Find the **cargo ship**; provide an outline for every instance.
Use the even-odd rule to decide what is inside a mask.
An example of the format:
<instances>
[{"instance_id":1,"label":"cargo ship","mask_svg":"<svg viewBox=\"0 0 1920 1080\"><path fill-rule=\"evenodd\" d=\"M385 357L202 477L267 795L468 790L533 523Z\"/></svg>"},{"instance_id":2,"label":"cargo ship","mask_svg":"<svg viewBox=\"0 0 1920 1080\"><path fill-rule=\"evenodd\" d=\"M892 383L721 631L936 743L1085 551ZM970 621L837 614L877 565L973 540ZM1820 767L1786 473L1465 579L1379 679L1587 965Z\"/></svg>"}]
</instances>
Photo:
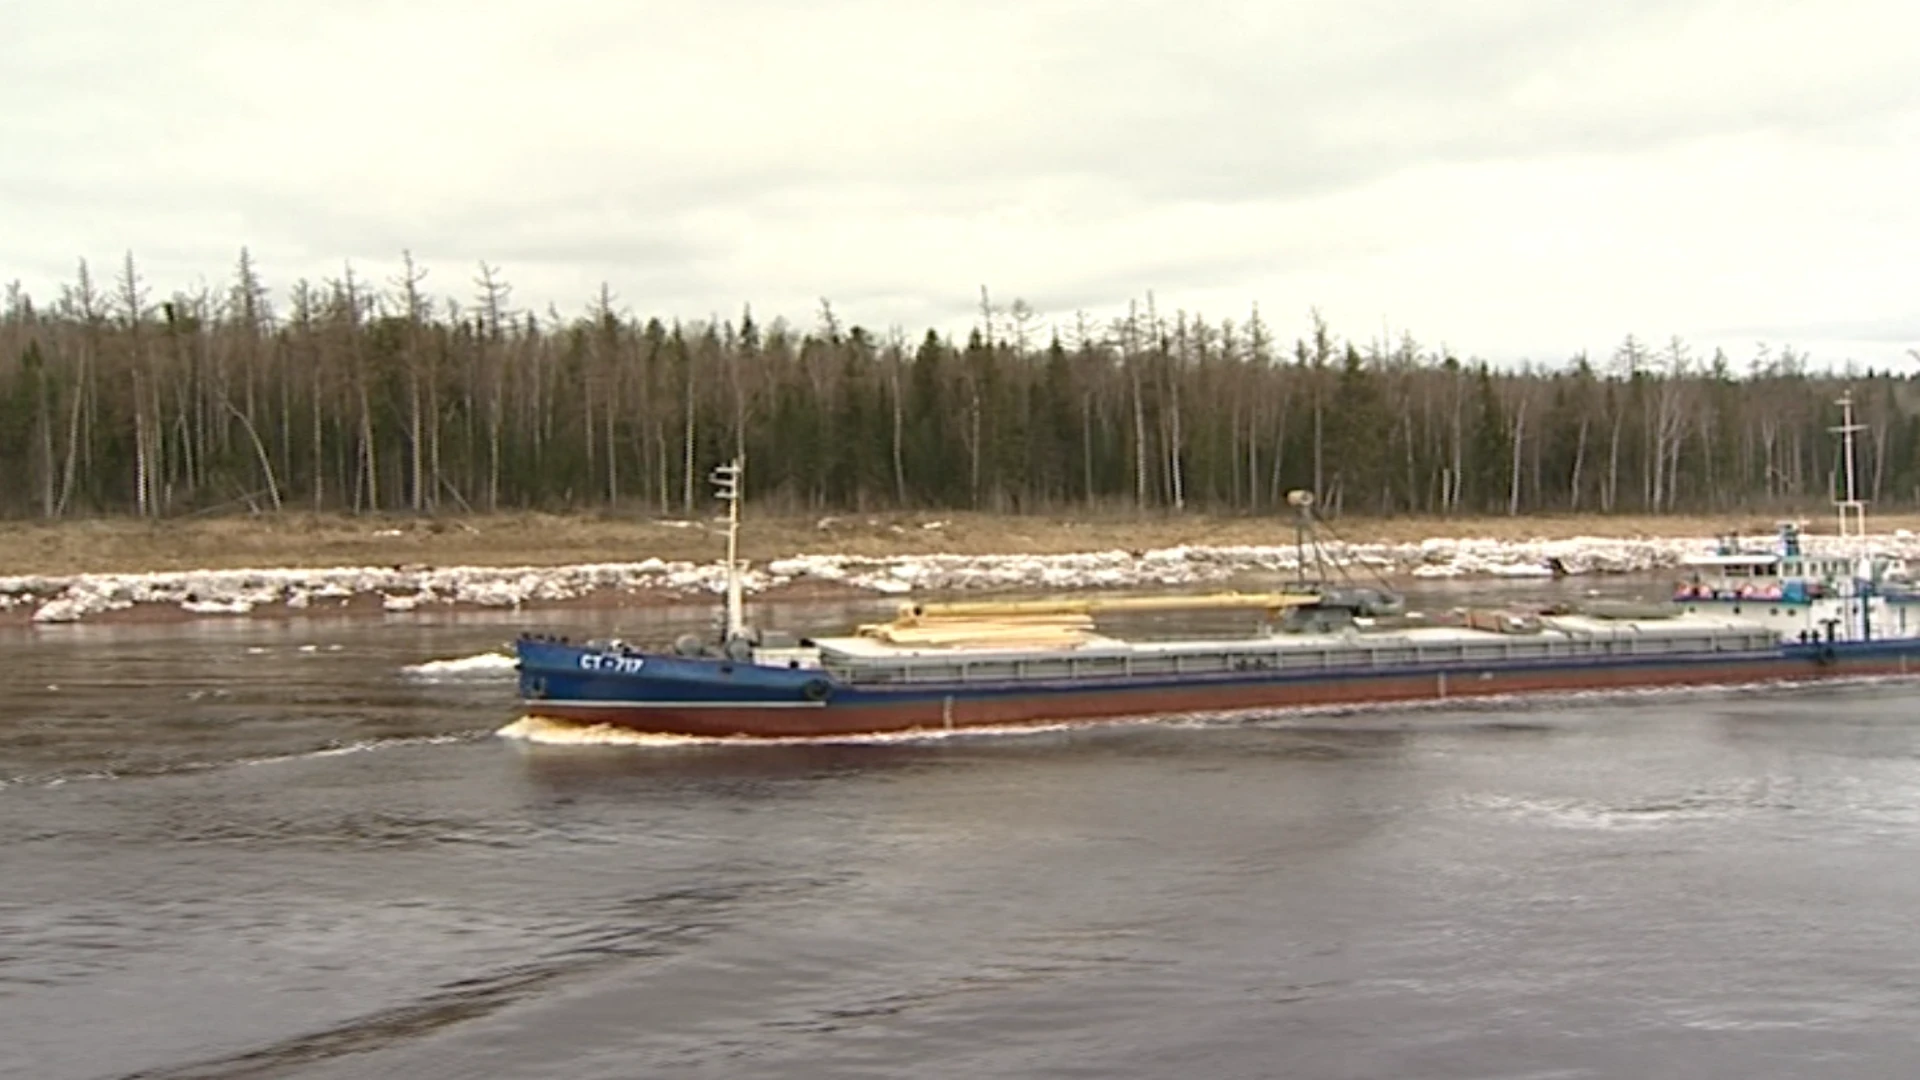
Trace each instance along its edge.
<instances>
[{"instance_id":1,"label":"cargo ship","mask_svg":"<svg viewBox=\"0 0 1920 1080\"><path fill-rule=\"evenodd\" d=\"M893 618L842 635L802 638L754 628L745 621L738 544L744 461L715 469L716 495L728 505L726 588L721 631L713 642L686 636L666 650L525 634L516 642L522 710L526 716L666 734L723 737L807 737L1073 722L1538 693L1920 674L1920 602L1896 559L1811 557L1802 551L1798 526L1782 527L1778 552L1721 551L1694 561L1671 603L1471 610L1428 616L1410 612L1391 588L1328 580L1309 492L1291 494L1300 579L1279 592L903 604ZM1251 633L1162 639L1106 633L1102 616L1185 610L1240 611L1258 623ZM1865 548L1865 512L1853 489L1853 416L1850 398L1841 398L1846 487L1839 498L1842 547Z\"/></svg>"}]
</instances>

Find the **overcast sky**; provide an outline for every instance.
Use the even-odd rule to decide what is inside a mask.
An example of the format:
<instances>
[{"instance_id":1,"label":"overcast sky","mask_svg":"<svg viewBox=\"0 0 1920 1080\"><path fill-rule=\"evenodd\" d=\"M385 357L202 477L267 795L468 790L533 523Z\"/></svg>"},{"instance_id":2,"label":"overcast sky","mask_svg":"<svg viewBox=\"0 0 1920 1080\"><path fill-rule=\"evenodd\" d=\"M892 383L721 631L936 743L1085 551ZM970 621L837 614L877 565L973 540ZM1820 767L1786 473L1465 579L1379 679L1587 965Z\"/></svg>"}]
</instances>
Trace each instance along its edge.
<instances>
[{"instance_id":1,"label":"overcast sky","mask_svg":"<svg viewBox=\"0 0 1920 1080\"><path fill-rule=\"evenodd\" d=\"M696 317L753 309L810 325L822 296L850 323L965 329L983 284L1054 319L1110 314L1152 289L1161 307L1242 318L1254 303L1281 336L1301 334L1316 306L1342 337L1400 336L1495 360L1609 353L1626 333L1750 357L1760 341L1812 351L1817 360L1899 365L1920 339L1920 70L1913 61L1920 9L1892 0L1450 0L1446 2L1161 0L328 0L13 0L0 49L0 274L50 301L80 256L108 269L130 248L159 292L226 278L242 244L280 292L299 276L392 276L403 248L429 267L431 290L468 300L478 259L501 267L519 305L579 311L604 279L632 312Z\"/></svg>"}]
</instances>

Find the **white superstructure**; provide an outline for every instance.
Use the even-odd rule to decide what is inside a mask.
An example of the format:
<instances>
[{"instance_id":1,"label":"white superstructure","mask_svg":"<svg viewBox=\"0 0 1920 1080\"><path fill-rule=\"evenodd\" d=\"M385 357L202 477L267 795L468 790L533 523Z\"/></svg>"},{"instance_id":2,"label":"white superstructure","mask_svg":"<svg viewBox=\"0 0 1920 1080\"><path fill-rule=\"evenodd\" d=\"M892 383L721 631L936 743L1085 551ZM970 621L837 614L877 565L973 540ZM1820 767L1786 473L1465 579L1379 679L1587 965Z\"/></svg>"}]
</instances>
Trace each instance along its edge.
<instances>
[{"instance_id":1,"label":"white superstructure","mask_svg":"<svg viewBox=\"0 0 1920 1080\"><path fill-rule=\"evenodd\" d=\"M1841 462L1834 495L1838 532L1830 551L1815 554L1804 550L1799 525L1788 521L1779 526L1776 551L1742 549L1735 538L1724 539L1716 553L1685 559L1690 574L1677 588L1674 599L1688 613L1731 615L1764 625L1788 642L1849 641L1920 637L1920 594L1914 591L1904 562L1873 554L1866 539L1865 503L1857 497L1854 435L1865 428L1855 422L1850 392L1839 399L1843 422L1832 430L1841 438Z\"/></svg>"}]
</instances>

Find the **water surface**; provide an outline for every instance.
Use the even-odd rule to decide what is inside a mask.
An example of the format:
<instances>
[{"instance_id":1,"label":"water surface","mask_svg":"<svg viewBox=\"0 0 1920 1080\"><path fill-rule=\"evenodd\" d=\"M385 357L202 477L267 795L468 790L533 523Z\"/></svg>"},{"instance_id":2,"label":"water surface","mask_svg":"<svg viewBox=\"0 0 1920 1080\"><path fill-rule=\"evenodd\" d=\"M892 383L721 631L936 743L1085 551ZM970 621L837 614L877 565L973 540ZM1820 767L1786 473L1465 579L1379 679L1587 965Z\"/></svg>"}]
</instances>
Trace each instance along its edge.
<instances>
[{"instance_id":1,"label":"water surface","mask_svg":"<svg viewBox=\"0 0 1920 1080\"><path fill-rule=\"evenodd\" d=\"M1167 1077L1880 1077L1909 1075L1920 1008L1920 735L1911 683L1691 692L1052 730L1041 733L777 746L532 744L494 734L515 717L505 676L422 680L407 665L498 648L518 626L610 630L654 640L705 624L706 612L655 612L596 627L575 618L442 617L59 627L5 631L0 754L0 1075L27 1077ZM793 607L772 621L822 629L863 613Z\"/></svg>"}]
</instances>

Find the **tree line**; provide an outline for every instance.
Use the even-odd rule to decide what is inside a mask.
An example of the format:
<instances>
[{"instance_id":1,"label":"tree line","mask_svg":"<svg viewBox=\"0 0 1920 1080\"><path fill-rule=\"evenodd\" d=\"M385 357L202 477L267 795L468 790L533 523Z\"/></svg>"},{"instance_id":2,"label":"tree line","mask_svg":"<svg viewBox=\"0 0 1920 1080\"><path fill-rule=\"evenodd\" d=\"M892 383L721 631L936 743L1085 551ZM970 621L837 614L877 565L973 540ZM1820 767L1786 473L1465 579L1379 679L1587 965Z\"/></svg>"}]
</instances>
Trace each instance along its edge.
<instances>
[{"instance_id":1,"label":"tree line","mask_svg":"<svg viewBox=\"0 0 1920 1080\"><path fill-rule=\"evenodd\" d=\"M688 321L634 315L604 286L576 316L517 308L503 273L481 263L465 300L432 294L410 255L397 279L298 281L278 302L244 250L229 285L157 297L130 254L105 281L84 262L48 306L10 285L0 325L0 516L49 519L110 513L162 517L227 509L439 513L526 509L708 514L708 470L739 453L747 456L750 499L778 510L974 509L1009 513L1135 509L1278 513L1289 489L1310 489L1333 514L1668 513L1804 508L1828 499L1836 468L1837 395L1850 388L1867 429L1859 448L1862 497L1882 503L1920 502L1920 385L1903 373L1814 371L1790 348L1736 360L1627 336L1609 356L1497 368L1412 340L1343 340L1315 313L1295 337L1281 339L1258 313L1217 321L1136 300L1123 317L1048 325L1023 301L999 307L984 289L975 326L964 340L848 326L826 301L809 329L752 317Z\"/></svg>"}]
</instances>

